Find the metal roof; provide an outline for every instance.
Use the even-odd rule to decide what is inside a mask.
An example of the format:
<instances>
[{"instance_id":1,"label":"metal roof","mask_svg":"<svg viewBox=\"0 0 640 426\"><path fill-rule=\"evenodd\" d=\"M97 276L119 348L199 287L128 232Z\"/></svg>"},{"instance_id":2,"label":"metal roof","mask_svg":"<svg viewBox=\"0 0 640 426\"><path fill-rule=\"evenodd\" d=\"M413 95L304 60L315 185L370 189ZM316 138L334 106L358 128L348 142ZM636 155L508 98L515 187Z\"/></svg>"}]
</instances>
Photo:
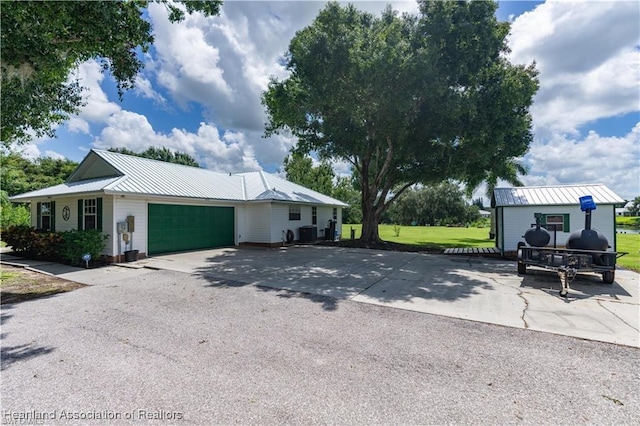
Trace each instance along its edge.
<instances>
[{"instance_id":1,"label":"metal roof","mask_svg":"<svg viewBox=\"0 0 640 426\"><path fill-rule=\"evenodd\" d=\"M575 205L579 204L579 198L586 195L591 195L596 204L615 204L624 203L624 200L617 195L603 184L584 184L580 185L568 185L525 187L495 188L492 199L492 207L507 206L557 205Z\"/></svg>"},{"instance_id":2,"label":"metal roof","mask_svg":"<svg viewBox=\"0 0 640 426\"><path fill-rule=\"evenodd\" d=\"M66 183L10 197L11 201L28 201L35 198L94 192L177 197L212 200L239 201L252 201L269 200L347 206L345 203L262 171L236 174L227 174L199 168L181 165L101 150L94 149L83 160ZM108 176L96 177L96 171L100 171ZM113 176L115 171L120 176Z\"/></svg>"},{"instance_id":3,"label":"metal roof","mask_svg":"<svg viewBox=\"0 0 640 426\"><path fill-rule=\"evenodd\" d=\"M245 182L246 195L248 200L266 200L283 201L318 204L325 204L343 206L347 206L347 204L333 198L281 178L275 175L260 171L256 172L242 173L237 175L244 178Z\"/></svg>"}]
</instances>

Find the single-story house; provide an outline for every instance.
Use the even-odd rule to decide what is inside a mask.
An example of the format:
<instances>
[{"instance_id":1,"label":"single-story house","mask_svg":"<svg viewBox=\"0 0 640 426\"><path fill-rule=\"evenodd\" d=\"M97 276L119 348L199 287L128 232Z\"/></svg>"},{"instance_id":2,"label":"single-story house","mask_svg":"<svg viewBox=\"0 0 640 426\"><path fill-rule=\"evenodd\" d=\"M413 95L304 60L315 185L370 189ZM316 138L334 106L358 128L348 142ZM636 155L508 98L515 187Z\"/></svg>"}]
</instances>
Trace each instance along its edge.
<instances>
[{"instance_id":1,"label":"single-story house","mask_svg":"<svg viewBox=\"0 0 640 426\"><path fill-rule=\"evenodd\" d=\"M125 251L137 250L139 258L163 253L248 244L270 246L278 246L286 242L330 238L341 235L342 208L348 205L340 201L263 171L232 174L224 173L101 150L92 149L64 184L54 186L10 197L11 202L31 202L31 223L34 228L62 231L74 229L98 229L108 235L104 256L113 261ZM324 235L329 228L332 235Z\"/></svg>"},{"instance_id":2,"label":"single-story house","mask_svg":"<svg viewBox=\"0 0 640 426\"><path fill-rule=\"evenodd\" d=\"M491 212L489 211L480 209L478 212L482 218L490 218L491 216Z\"/></svg>"},{"instance_id":3,"label":"single-story house","mask_svg":"<svg viewBox=\"0 0 640 426\"><path fill-rule=\"evenodd\" d=\"M556 247L563 247L570 234L585 227L585 213L581 211L579 198L590 194L596 204L596 210L592 211L591 227L602 233L607 239L612 250L616 251L615 205L625 201L603 184L585 184L583 185L566 185L531 187L495 188L491 202L495 217L495 236L496 246L504 256L505 252L516 251L519 242L524 242L523 236L526 230L535 225L535 213L542 213L541 225L551 233L551 240L549 245L553 246L555 237Z\"/></svg>"},{"instance_id":4,"label":"single-story house","mask_svg":"<svg viewBox=\"0 0 640 426\"><path fill-rule=\"evenodd\" d=\"M634 203L633 201L628 201L624 206L624 207L615 208L616 216L632 216L631 212L632 206L633 208Z\"/></svg>"}]
</instances>

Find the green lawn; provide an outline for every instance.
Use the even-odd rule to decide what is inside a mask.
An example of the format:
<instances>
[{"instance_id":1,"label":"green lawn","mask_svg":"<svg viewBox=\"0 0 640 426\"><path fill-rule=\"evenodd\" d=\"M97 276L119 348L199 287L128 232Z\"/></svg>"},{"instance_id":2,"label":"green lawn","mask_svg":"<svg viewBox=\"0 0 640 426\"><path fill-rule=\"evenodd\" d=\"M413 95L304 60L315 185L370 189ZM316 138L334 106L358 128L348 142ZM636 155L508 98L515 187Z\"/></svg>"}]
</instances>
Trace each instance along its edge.
<instances>
[{"instance_id":1,"label":"green lawn","mask_svg":"<svg viewBox=\"0 0 640 426\"><path fill-rule=\"evenodd\" d=\"M489 239L489 228L465 228L459 227L400 226L400 231L398 236L396 237L394 225L379 225L380 238L385 241L397 243L443 248L458 247L495 247L494 240ZM349 239L351 229L355 229L355 238L360 238L362 225L358 224L351 225L346 223L342 228L342 239Z\"/></svg>"},{"instance_id":2,"label":"green lawn","mask_svg":"<svg viewBox=\"0 0 640 426\"><path fill-rule=\"evenodd\" d=\"M617 227L633 228L637 228L640 224L640 217L624 216L616 216L616 223Z\"/></svg>"},{"instance_id":3,"label":"green lawn","mask_svg":"<svg viewBox=\"0 0 640 426\"><path fill-rule=\"evenodd\" d=\"M406 226L399 226L400 233L396 238L394 225L379 225L379 232L382 240L397 243L424 246L435 248L468 247L495 247L495 242L489 238L489 228L473 228ZM625 268L640 272L640 234L617 234L617 251L622 252L630 253L618 259L618 264ZM355 238L360 238L362 225L358 224L344 224L342 230L342 239L349 239L352 227L355 231Z\"/></svg>"},{"instance_id":4,"label":"green lawn","mask_svg":"<svg viewBox=\"0 0 640 426\"><path fill-rule=\"evenodd\" d=\"M630 253L618 259L617 263L621 266L635 271L640 273L640 234L617 234L617 252L627 252Z\"/></svg>"}]
</instances>

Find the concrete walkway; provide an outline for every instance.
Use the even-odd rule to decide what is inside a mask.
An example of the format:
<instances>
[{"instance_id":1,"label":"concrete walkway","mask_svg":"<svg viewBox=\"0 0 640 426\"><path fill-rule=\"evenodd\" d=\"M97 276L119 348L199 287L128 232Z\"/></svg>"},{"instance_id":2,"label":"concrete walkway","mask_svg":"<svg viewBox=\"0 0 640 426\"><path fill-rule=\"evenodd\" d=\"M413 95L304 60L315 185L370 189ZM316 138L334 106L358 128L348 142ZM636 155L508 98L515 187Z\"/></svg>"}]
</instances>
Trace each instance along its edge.
<instances>
[{"instance_id":1,"label":"concrete walkway","mask_svg":"<svg viewBox=\"0 0 640 426\"><path fill-rule=\"evenodd\" d=\"M568 298L559 297L560 281L556 273L532 268L526 276L518 276L515 262L495 259L450 257L439 255L315 246L297 246L280 249L224 249L159 256L135 262L147 267L202 275L214 283L236 286L249 284L331 297L337 300L346 300L532 330L631 346L640 348L640 274L625 270L617 270L615 284L604 285L598 274L581 274L572 284Z\"/></svg>"},{"instance_id":2,"label":"concrete walkway","mask_svg":"<svg viewBox=\"0 0 640 426\"><path fill-rule=\"evenodd\" d=\"M123 267L116 265L111 265L104 267L92 269L81 268L52 262L27 259L15 256L5 252L0 255L0 262L4 264L28 269L87 285L95 285L108 284L119 280L148 274L150 270L140 267Z\"/></svg>"},{"instance_id":3,"label":"concrete walkway","mask_svg":"<svg viewBox=\"0 0 640 426\"><path fill-rule=\"evenodd\" d=\"M94 285L106 284L117 279L143 275L154 269L174 271L201 276L214 285L234 287L252 285L329 297L322 302L326 310L337 310L341 300L346 300L563 335L636 347L640 347L640 275L631 271L617 270L615 284L605 286L597 274L581 275L573 282L568 298L561 298L558 293L560 282L556 274L550 271L530 269L526 276L517 275L515 262L502 260L316 246L297 246L279 249L244 249L229 248L158 256L123 265L90 270L49 263L17 260L3 254L2 262L19 263L73 281Z\"/></svg>"}]
</instances>

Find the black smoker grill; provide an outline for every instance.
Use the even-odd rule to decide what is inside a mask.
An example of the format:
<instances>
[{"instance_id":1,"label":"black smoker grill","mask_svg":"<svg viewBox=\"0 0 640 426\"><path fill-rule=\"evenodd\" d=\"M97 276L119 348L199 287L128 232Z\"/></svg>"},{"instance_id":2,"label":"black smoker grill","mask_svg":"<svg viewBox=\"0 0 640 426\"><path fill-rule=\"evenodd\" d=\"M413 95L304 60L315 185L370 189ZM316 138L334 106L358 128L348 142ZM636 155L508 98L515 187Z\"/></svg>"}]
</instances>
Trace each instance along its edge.
<instances>
[{"instance_id":1,"label":"black smoker grill","mask_svg":"<svg viewBox=\"0 0 640 426\"><path fill-rule=\"evenodd\" d=\"M560 277L562 285L560 296L567 297L570 283L579 272L594 272L602 274L602 279L605 284L612 284L615 279L615 269L616 259L628 253L607 251L608 243L605 237L596 230L591 229L591 211L596 209L596 205L591 196L580 197L581 210L585 213L585 228L571 234L564 249L544 247L549 242L548 233L545 237L546 230L540 227L540 215L536 214L536 225L525 233L527 243L519 242L518 247L518 261L517 265L518 273L522 275L526 274L528 267L533 266L556 271Z\"/></svg>"}]
</instances>

